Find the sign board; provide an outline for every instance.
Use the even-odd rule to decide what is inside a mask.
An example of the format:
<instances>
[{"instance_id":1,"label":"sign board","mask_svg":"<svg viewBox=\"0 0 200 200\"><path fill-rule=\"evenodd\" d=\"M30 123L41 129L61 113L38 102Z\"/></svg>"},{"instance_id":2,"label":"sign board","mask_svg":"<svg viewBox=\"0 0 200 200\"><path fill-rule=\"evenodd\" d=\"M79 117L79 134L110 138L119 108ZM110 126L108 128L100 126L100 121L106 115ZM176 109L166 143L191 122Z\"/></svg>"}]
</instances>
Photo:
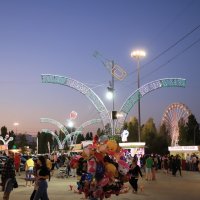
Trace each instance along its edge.
<instances>
[{"instance_id":1,"label":"sign board","mask_svg":"<svg viewBox=\"0 0 200 200\"><path fill-rule=\"evenodd\" d=\"M183 152L192 151L199 151L199 147L197 146L172 146L168 147L168 149L170 152L174 151L178 152L177 151Z\"/></svg>"}]
</instances>

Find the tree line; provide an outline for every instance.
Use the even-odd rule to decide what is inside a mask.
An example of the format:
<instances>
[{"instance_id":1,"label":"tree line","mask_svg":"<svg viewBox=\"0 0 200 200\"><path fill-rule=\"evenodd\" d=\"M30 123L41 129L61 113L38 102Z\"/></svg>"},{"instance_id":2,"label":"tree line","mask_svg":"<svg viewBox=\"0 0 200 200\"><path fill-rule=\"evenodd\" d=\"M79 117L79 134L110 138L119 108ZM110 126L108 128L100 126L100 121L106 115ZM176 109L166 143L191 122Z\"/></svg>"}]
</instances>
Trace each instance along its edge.
<instances>
[{"instance_id":1,"label":"tree line","mask_svg":"<svg viewBox=\"0 0 200 200\"><path fill-rule=\"evenodd\" d=\"M164 154L168 153L168 148L171 144L171 136L169 135L170 131L167 128L165 124L161 124L157 129L153 119L154 118L149 118L141 127L141 141L146 143L145 149L145 153L153 153ZM182 119L178 121L179 133L179 141L178 145L183 146L200 145L200 129L199 124L193 114L188 117L187 123ZM6 127L4 125L1 129L1 136L4 138L8 137L12 137L15 139L9 143L8 148L11 149L15 146L16 148L20 148L24 151L24 147L28 146L35 152L37 147L36 140L30 143L26 138L26 134L18 134L16 140L16 134L12 131L8 132ZM59 150L57 142L55 138L50 134L42 132L38 132L37 136L38 140L38 151L37 153L41 154ZM136 117L131 117L130 120L124 123L123 128L124 129L129 131L129 135L126 142L138 142L138 121ZM97 133L87 132L84 136L83 134L79 134L75 143L78 144L86 140L93 140L93 136L97 134L98 136L105 135L110 135L111 131L109 126L104 129L97 128ZM61 141L64 139L65 135L60 130L59 132L55 131ZM114 136L109 136L121 143L121 135L116 135ZM66 143L64 149L68 151L69 147ZM1 140L0 144L4 144ZM74 129L70 131L75 131L75 127Z\"/></svg>"}]
</instances>

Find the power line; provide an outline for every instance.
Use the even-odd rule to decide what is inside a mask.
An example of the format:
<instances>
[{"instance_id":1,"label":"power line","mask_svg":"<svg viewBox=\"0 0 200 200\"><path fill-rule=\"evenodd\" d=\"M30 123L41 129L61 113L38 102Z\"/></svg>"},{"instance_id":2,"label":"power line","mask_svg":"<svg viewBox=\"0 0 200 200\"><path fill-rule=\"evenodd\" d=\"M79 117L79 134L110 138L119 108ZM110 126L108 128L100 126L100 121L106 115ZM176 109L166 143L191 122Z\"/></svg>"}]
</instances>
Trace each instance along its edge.
<instances>
[{"instance_id":1,"label":"power line","mask_svg":"<svg viewBox=\"0 0 200 200\"><path fill-rule=\"evenodd\" d=\"M161 65L146 75L142 77L142 79L157 71L168 64L169 63L178 57L189 49L193 46L199 42L200 42L200 38L194 42L188 46L188 47L184 49L180 52L174 56L165 63Z\"/></svg>"},{"instance_id":2,"label":"power line","mask_svg":"<svg viewBox=\"0 0 200 200\"><path fill-rule=\"evenodd\" d=\"M155 72L164 67L172 61L184 53L189 49L199 42L200 42L200 38L198 39L187 47L177 54L170 59L166 62L155 69L149 73L141 77L141 79L143 79L151 74L155 73ZM127 86L127 85L123 87L127 87L130 85ZM134 81L135 84L137 81ZM129 84L131 85L133 84Z\"/></svg>"},{"instance_id":3,"label":"power line","mask_svg":"<svg viewBox=\"0 0 200 200\"><path fill-rule=\"evenodd\" d=\"M165 50L156 56L151 60L145 64L141 66L141 69L145 67L153 62L163 55L171 49L175 47L177 45L182 41L185 39L194 32L198 30L200 27L200 25L197 26L191 30L191 31L187 33L177 41L173 44L170 46ZM131 75L136 72L138 71L136 70L135 70L132 72L128 74Z\"/></svg>"}]
</instances>

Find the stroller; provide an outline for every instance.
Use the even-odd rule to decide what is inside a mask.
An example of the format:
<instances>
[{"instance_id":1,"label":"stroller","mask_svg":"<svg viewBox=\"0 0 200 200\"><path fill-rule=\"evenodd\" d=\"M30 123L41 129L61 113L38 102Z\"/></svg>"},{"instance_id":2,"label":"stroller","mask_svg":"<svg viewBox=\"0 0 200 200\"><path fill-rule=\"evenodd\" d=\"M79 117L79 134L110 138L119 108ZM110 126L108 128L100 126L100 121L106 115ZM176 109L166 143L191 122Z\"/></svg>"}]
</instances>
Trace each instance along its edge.
<instances>
[{"instance_id":1,"label":"stroller","mask_svg":"<svg viewBox=\"0 0 200 200\"><path fill-rule=\"evenodd\" d=\"M62 167L60 168L59 169L59 173L57 174L57 178L68 178L68 173L67 175L66 167Z\"/></svg>"}]
</instances>

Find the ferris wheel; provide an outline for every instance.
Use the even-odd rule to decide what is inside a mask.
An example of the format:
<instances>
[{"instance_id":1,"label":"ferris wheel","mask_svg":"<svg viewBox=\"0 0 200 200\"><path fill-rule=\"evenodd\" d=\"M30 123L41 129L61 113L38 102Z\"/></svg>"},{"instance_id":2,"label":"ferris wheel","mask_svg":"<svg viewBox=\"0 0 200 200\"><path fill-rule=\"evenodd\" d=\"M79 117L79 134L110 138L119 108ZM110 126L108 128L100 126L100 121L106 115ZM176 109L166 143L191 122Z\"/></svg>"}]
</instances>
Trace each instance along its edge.
<instances>
[{"instance_id":1,"label":"ferris wheel","mask_svg":"<svg viewBox=\"0 0 200 200\"><path fill-rule=\"evenodd\" d=\"M164 113L163 116L161 124L165 124L166 127L169 132L169 133L171 137L171 146L175 146L178 145L179 137L179 128L178 124L180 119L184 121L185 122L187 122L188 118L191 113L191 112L187 106L185 104L181 103L172 103L166 108Z\"/></svg>"}]
</instances>

